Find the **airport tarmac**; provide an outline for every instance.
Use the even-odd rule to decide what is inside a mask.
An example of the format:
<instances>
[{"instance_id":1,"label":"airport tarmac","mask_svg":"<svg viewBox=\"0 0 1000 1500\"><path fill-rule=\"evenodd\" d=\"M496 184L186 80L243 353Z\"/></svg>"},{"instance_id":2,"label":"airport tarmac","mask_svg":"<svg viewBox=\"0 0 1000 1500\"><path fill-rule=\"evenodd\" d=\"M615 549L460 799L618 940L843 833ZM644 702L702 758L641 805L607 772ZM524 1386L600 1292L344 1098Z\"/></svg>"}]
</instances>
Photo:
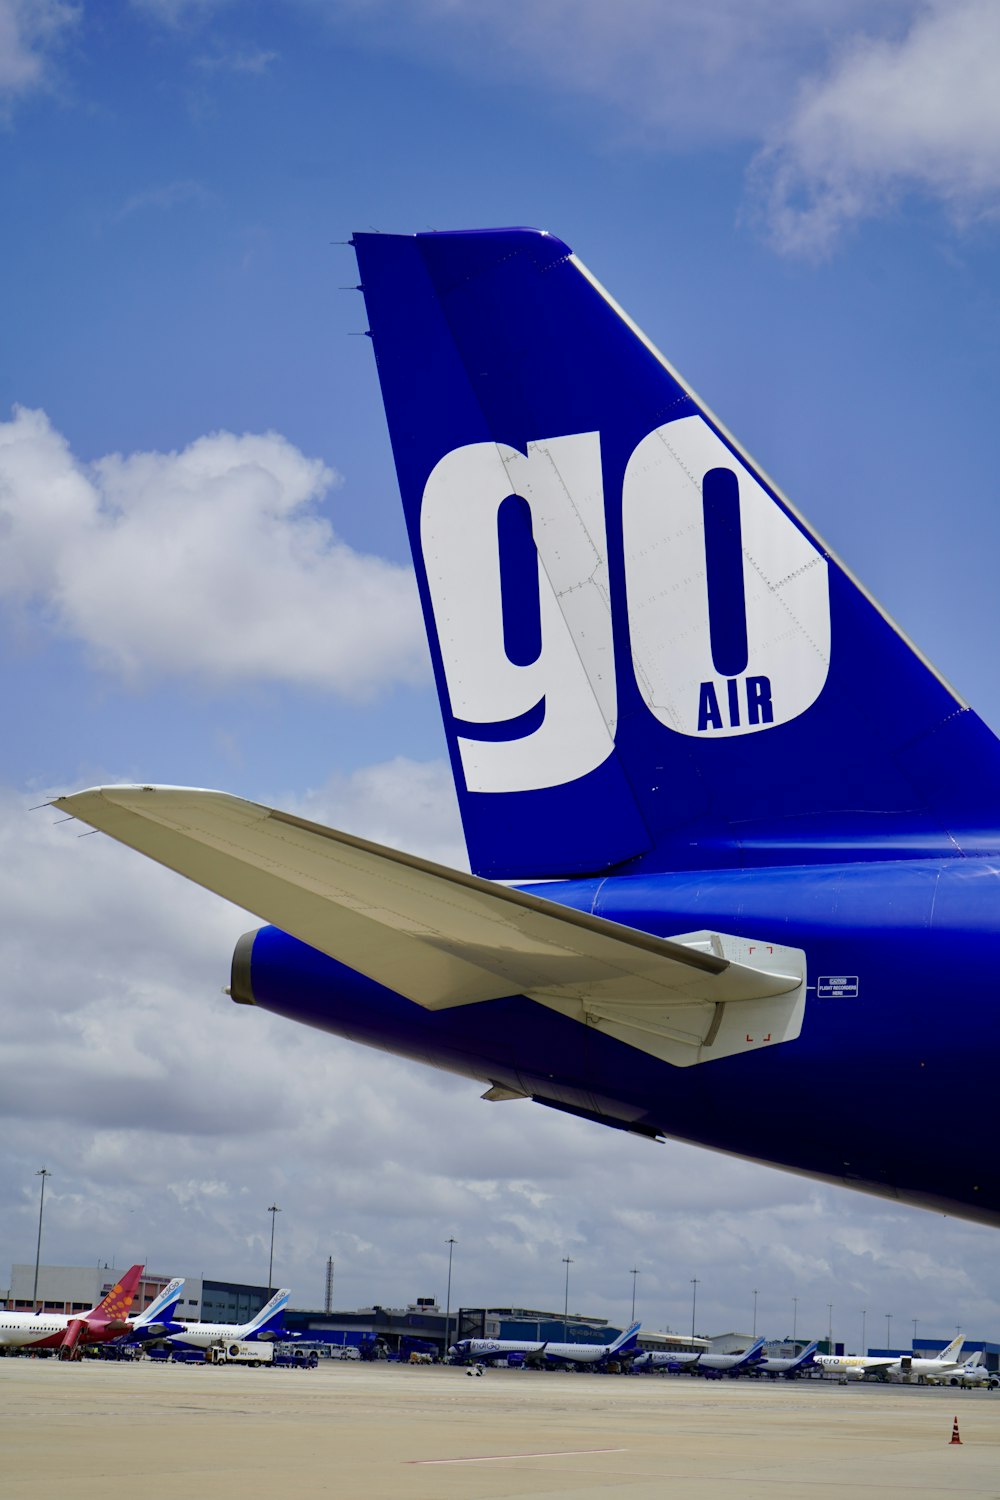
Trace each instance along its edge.
<instances>
[{"instance_id":1,"label":"airport tarmac","mask_svg":"<svg viewBox=\"0 0 1000 1500\"><path fill-rule=\"evenodd\" d=\"M532 1500L536 1497L588 1500L620 1493L632 1500L660 1500L672 1493L745 1500L761 1497L909 1497L951 1491L971 1497L1000 1497L1000 1393L814 1382L707 1381L688 1377L624 1377L503 1370L468 1379L463 1369L324 1362L314 1371L17 1359L0 1359L0 1492L14 1500L48 1500L65 1492L80 1500L209 1494L216 1497L339 1495L376 1500ZM963 1446L949 1444L954 1414L958 1413Z\"/></svg>"}]
</instances>

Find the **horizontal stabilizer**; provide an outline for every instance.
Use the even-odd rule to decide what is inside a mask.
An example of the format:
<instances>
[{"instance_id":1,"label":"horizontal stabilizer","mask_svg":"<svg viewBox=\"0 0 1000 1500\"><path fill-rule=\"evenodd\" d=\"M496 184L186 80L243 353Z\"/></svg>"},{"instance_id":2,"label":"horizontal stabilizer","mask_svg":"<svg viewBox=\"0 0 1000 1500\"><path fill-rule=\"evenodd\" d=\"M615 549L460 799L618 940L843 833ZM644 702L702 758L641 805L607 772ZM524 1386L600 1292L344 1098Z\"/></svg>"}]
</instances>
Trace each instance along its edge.
<instances>
[{"instance_id":1,"label":"horizontal stabilizer","mask_svg":"<svg viewBox=\"0 0 1000 1500\"><path fill-rule=\"evenodd\" d=\"M797 1036L805 1003L804 955L798 950L703 931L668 940L417 858L227 794L191 789L124 786L95 789L56 799L54 805L246 909L282 930L429 1010L523 994L654 1055L685 1065Z\"/></svg>"}]
</instances>

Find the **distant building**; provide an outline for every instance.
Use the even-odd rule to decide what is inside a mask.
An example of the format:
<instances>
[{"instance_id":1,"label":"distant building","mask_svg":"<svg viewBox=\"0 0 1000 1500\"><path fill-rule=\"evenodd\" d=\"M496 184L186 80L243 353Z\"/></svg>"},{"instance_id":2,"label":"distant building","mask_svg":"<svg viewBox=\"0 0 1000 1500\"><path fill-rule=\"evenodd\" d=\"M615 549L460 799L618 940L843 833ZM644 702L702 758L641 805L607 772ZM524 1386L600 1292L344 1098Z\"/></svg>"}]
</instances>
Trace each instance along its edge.
<instances>
[{"instance_id":1,"label":"distant building","mask_svg":"<svg viewBox=\"0 0 1000 1500\"><path fill-rule=\"evenodd\" d=\"M459 1339L484 1337L538 1341L597 1343L613 1342L621 1330L596 1317L511 1307L452 1309L448 1330L444 1310L432 1298L419 1298L404 1308L386 1308L378 1305L353 1311L316 1311L289 1309L285 1318L286 1326L308 1340L360 1346L379 1343L393 1353L408 1340L424 1340L444 1355L448 1346Z\"/></svg>"},{"instance_id":2,"label":"distant building","mask_svg":"<svg viewBox=\"0 0 1000 1500\"><path fill-rule=\"evenodd\" d=\"M126 1269L102 1264L96 1266L80 1267L39 1266L37 1309L58 1314L72 1314L86 1311L97 1304L121 1277ZM35 1263L12 1265L6 1306L16 1311L33 1311L37 1307L32 1297L35 1277ZM133 1304L133 1311L145 1310L171 1278L165 1275L146 1273L140 1282Z\"/></svg>"}]
</instances>

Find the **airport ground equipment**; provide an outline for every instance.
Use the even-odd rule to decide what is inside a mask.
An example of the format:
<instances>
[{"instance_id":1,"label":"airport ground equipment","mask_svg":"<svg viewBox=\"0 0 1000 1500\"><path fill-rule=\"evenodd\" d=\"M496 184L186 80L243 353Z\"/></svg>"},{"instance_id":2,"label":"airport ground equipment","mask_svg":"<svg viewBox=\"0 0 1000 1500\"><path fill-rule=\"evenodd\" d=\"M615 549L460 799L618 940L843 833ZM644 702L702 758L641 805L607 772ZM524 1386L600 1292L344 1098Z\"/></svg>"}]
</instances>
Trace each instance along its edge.
<instances>
[{"instance_id":1,"label":"airport ground equipment","mask_svg":"<svg viewBox=\"0 0 1000 1500\"><path fill-rule=\"evenodd\" d=\"M271 1344L253 1341L233 1340L210 1346L205 1351L205 1361L211 1364L244 1364L256 1367L265 1364L272 1364L274 1360L274 1351Z\"/></svg>"},{"instance_id":2,"label":"airport ground equipment","mask_svg":"<svg viewBox=\"0 0 1000 1500\"><path fill-rule=\"evenodd\" d=\"M279 1348L275 1348L271 1362L276 1368L313 1369L317 1368L319 1361L318 1353L314 1350L283 1350Z\"/></svg>"},{"instance_id":3,"label":"airport ground equipment","mask_svg":"<svg viewBox=\"0 0 1000 1500\"><path fill-rule=\"evenodd\" d=\"M55 806L255 913L267 926L241 939L232 962L232 999L481 1081L491 1102L529 1100L650 1139L672 1136L918 1206L1000 1225L1000 1166L990 1131L970 1132L961 1111L909 1107L910 1101L993 1097L1000 1046L1000 1007L994 1004L1000 904L1000 742L895 625L713 413L558 237L539 230L355 235L355 248L472 872L468 875L224 793L143 785L98 788L55 799ZM926 589L947 608L948 580L929 576ZM788 1109L752 1108L761 1099L788 1101ZM972 423L962 441L990 440Z\"/></svg>"}]
</instances>

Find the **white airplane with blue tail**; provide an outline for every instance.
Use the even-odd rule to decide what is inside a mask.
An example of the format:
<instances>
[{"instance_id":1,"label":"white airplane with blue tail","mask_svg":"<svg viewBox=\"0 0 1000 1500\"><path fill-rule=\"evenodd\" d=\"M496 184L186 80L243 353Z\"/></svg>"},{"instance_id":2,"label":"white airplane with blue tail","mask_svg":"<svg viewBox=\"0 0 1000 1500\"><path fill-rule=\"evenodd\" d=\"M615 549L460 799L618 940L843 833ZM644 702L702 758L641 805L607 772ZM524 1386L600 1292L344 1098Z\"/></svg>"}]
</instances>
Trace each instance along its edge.
<instances>
[{"instance_id":1,"label":"white airplane with blue tail","mask_svg":"<svg viewBox=\"0 0 1000 1500\"><path fill-rule=\"evenodd\" d=\"M457 1341L449 1350L450 1357L459 1361L490 1361L506 1359L509 1355L520 1356L527 1362L548 1362L570 1365L605 1363L612 1359L622 1359L630 1357L637 1347L637 1336L642 1324L635 1322L614 1340L604 1344L469 1338Z\"/></svg>"},{"instance_id":2,"label":"white airplane with blue tail","mask_svg":"<svg viewBox=\"0 0 1000 1500\"><path fill-rule=\"evenodd\" d=\"M289 1337L283 1327L283 1314L290 1297L290 1289L279 1289L263 1308L243 1325L199 1322L181 1325L181 1331L171 1333L162 1340L167 1347L173 1346L205 1349L218 1343L279 1340Z\"/></svg>"}]
</instances>

